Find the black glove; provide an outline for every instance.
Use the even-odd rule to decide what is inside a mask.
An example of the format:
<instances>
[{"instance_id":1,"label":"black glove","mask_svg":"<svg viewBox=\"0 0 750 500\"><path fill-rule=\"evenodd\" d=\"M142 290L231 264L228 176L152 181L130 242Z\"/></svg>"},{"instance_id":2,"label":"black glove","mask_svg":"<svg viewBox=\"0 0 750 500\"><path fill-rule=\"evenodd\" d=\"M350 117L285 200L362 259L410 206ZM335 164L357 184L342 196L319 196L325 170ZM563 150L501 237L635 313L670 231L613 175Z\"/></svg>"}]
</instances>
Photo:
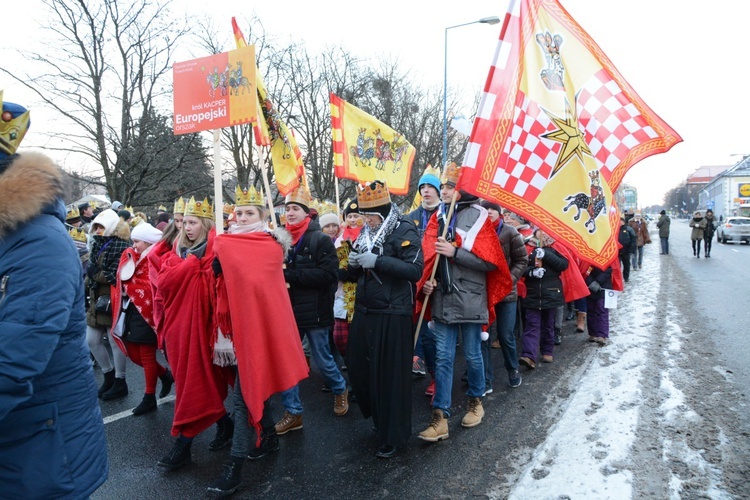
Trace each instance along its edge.
<instances>
[{"instance_id":1,"label":"black glove","mask_svg":"<svg viewBox=\"0 0 750 500\"><path fill-rule=\"evenodd\" d=\"M592 294L597 293L601 290L601 285L596 281L591 281L593 282L587 286Z\"/></svg>"},{"instance_id":2,"label":"black glove","mask_svg":"<svg viewBox=\"0 0 750 500\"><path fill-rule=\"evenodd\" d=\"M86 270L87 275L90 280L93 281L95 276L96 272L95 273L96 266L89 265Z\"/></svg>"},{"instance_id":3,"label":"black glove","mask_svg":"<svg viewBox=\"0 0 750 500\"><path fill-rule=\"evenodd\" d=\"M217 277L222 273L222 268L219 260L218 257L214 257L213 261L212 262L212 266L211 266L214 273L214 276Z\"/></svg>"}]
</instances>

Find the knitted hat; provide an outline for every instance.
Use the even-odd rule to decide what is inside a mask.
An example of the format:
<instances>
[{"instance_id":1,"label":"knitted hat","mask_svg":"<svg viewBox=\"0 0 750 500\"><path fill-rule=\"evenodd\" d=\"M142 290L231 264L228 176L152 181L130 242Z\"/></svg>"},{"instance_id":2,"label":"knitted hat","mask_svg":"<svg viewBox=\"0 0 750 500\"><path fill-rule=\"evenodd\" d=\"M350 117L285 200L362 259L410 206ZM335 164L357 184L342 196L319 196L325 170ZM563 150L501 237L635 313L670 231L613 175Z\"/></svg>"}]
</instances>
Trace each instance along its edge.
<instances>
[{"instance_id":1,"label":"knitted hat","mask_svg":"<svg viewBox=\"0 0 750 500\"><path fill-rule=\"evenodd\" d=\"M322 228L330 224L335 224L340 226L339 217L334 213L326 213L319 216L318 220L321 227Z\"/></svg>"},{"instance_id":2,"label":"knitted hat","mask_svg":"<svg viewBox=\"0 0 750 500\"><path fill-rule=\"evenodd\" d=\"M145 242L150 244L154 244L161 240L163 234L161 231L155 228L150 223L144 222L139 224L132 229L131 235L131 239Z\"/></svg>"},{"instance_id":3,"label":"knitted hat","mask_svg":"<svg viewBox=\"0 0 750 500\"><path fill-rule=\"evenodd\" d=\"M349 215L351 213L359 213L359 207L356 201L357 200L353 201L347 201L344 208L343 212L343 216L345 217Z\"/></svg>"},{"instance_id":4,"label":"knitted hat","mask_svg":"<svg viewBox=\"0 0 750 500\"><path fill-rule=\"evenodd\" d=\"M481 200L480 205L486 209L493 209L498 212L501 213L502 211L500 205L497 204L486 200Z\"/></svg>"},{"instance_id":5,"label":"knitted hat","mask_svg":"<svg viewBox=\"0 0 750 500\"><path fill-rule=\"evenodd\" d=\"M101 225L104 229L103 236L111 236L115 232L117 225L120 221L118 213L111 209L105 209L95 217L91 224L89 232L92 234L94 233L94 227L97 225Z\"/></svg>"},{"instance_id":6,"label":"knitted hat","mask_svg":"<svg viewBox=\"0 0 750 500\"><path fill-rule=\"evenodd\" d=\"M427 184L435 188L438 194L440 193L440 181L439 177L440 173L439 170L428 165L424 172L420 178L418 184L418 189L422 190L421 189L422 185Z\"/></svg>"}]
</instances>

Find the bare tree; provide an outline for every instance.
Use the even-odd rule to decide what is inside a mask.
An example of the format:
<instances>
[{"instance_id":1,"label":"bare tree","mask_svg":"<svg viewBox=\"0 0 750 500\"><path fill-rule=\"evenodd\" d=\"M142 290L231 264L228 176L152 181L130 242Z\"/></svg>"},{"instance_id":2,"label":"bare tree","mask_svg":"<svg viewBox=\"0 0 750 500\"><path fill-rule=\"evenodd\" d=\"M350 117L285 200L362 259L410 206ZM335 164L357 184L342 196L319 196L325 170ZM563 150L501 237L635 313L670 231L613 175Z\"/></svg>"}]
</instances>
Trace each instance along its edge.
<instances>
[{"instance_id":1,"label":"bare tree","mask_svg":"<svg viewBox=\"0 0 750 500\"><path fill-rule=\"evenodd\" d=\"M68 120L70 125L60 137L64 145L50 149L82 154L102 169L102 178L96 182L105 187L110 197L129 203L139 197L148 184L128 184L123 178L145 176L159 166L152 163L135 163L134 152L147 150L149 137L142 128L153 122L155 110L166 107L171 90L166 84L165 77L171 70L173 52L178 42L187 32L186 26L169 12L170 0L42 0L49 10L51 22L42 28L51 48L48 52L27 54L40 74L17 75L1 68L6 74L35 92L45 104Z\"/></svg>"}]
</instances>

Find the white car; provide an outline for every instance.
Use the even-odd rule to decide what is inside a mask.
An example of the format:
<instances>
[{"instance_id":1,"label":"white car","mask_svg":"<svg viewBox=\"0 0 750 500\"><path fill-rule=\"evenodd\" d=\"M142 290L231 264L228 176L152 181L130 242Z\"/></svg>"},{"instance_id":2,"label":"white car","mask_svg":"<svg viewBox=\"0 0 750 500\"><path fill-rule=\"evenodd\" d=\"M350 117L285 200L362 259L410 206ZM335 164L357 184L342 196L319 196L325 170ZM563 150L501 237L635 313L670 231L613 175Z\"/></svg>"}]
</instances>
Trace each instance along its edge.
<instances>
[{"instance_id":1,"label":"white car","mask_svg":"<svg viewBox=\"0 0 750 500\"><path fill-rule=\"evenodd\" d=\"M750 217L743 217L731 216L726 218L716 231L717 242L726 243L729 241L738 241L746 243L750 243Z\"/></svg>"}]
</instances>

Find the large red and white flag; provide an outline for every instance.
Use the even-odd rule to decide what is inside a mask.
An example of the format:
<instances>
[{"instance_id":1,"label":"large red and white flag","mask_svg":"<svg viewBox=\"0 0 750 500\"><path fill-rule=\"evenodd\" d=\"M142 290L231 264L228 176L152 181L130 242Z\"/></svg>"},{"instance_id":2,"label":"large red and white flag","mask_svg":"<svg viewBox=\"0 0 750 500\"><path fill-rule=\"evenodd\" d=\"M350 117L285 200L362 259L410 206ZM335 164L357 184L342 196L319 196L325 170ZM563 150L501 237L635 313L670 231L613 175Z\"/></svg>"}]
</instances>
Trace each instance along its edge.
<instances>
[{"instance_id":1,"label":"large red and white flag","mask_svg":"<svg viewBox=\"0 0 750 500\"><path fill-rule=\"evenodd\" d=\"M665 152L683 139L645 104L588 34L575 22L556 0L511 0L474 124L462 167L459 188L495 202L529 219L584 259L605 267L617 257L618 216L612 195L628 170L637 162L653 154Z\"/></svg>"}]
</instances>

